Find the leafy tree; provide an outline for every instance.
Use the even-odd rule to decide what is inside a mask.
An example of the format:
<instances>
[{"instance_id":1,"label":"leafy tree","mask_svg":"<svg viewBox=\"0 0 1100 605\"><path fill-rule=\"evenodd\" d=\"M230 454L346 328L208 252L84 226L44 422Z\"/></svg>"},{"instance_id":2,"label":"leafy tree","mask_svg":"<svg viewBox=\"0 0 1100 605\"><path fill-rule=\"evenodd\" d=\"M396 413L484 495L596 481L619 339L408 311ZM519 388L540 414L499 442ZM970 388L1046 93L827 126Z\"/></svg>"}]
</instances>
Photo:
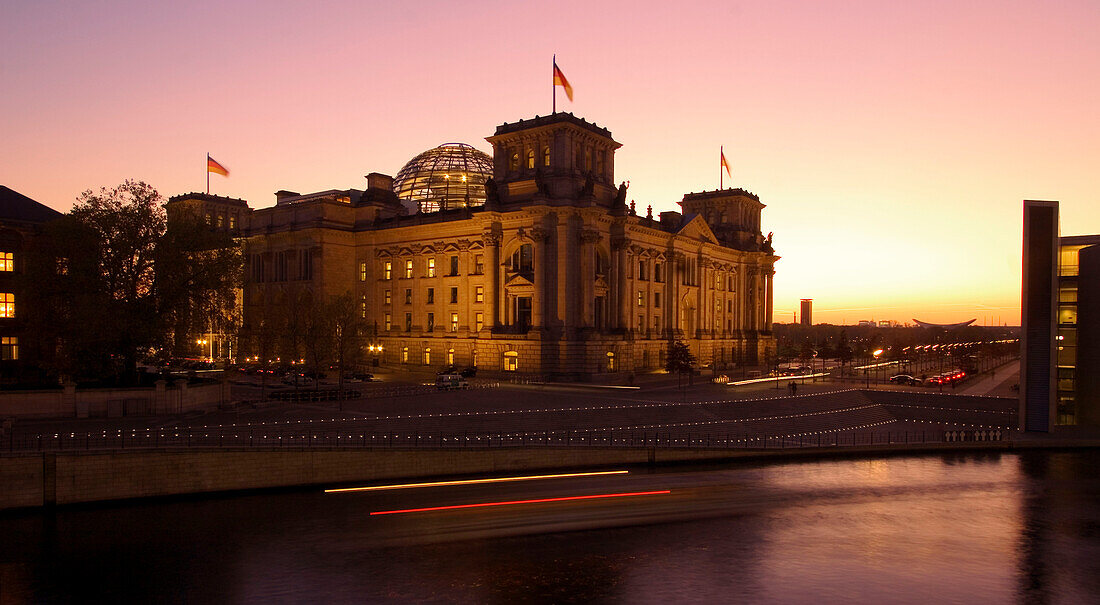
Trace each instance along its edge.
<instances>
[{"instance_id":1,"label":"leafy tree","mask_svg":"<svg viewBox=\"0 0 1100 605\"><path fill-rule=\"evenodd\" d=\"M45 226L43 236L28 254L26 278L32 285L27 323L40 332L54 350L41 356L43 367L56 374L81 379L98 379L113 375L119 383L135 383L138 359L154 351L175 351L191 330L210 331L223 315L234 316L235 295L241 281L241 257L239 248L228 235L205 230L196 222L183 222L169 232L160 195L148 184L129 180L115 188L83 192L69 214Z\"/></svg>"},{"instance_id":2,"label":"leafy tree","mask_svg":"<svg viewBox=\"0 0 1100 605\"><path fill-rule=\"evenodd\" d=\"M364 326L361 314L357 306L354 295L349 291L328 300L325 305L325 313L331 333L331 356L338 373L338 388L342 394L344 386L344 374L348 366L356 362L360 351L359 338Z\"/></svg>"},{"instance_id":3,"label":"leafy tree","mask_svg":"<svg viewBox=\"0 0 1100 605\"><path fill-rule=\"evenodd\" d=\"M681 378L684 373L691 374L696 361L687 344L677 338L669 343L666 361L666 370L670 373L677 373Z\"/></svg>"}]
</instances>

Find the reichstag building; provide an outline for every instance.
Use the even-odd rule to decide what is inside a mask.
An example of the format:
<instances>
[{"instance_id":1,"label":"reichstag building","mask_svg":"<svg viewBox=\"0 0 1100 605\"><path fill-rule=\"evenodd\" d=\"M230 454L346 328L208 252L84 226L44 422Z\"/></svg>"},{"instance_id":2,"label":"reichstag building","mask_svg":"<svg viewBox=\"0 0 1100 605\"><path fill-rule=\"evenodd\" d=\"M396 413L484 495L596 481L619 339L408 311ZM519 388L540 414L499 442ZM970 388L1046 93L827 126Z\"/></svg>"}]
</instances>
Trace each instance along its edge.
<instances>
[{"instance_id":1,"label":"reichstag building","mask_svg":"<svg viewBox=\"0 0 1100 605\"><path fill-rule=\"evenodd\" d=\"M303 194L279 190L273 207L254 209L242 200L194 193L172 197L168 207L204 214L209 225L239 233L245 242L246 280L243 295L243 330L239 350L246 355L257 350L258 329L276 312L292 312L307 297L327 297L353 293L363 322L363 362L392 366L474 366L485 372L508 372L583 379L602 373L646 372L663 368L669 342L677 338L688 344L702 366L720 369L764 364L774 354L772 281L776 256L760 228L762 204L753 192L731 189L686 194L680 204L682 212L638 213L628 200L626 183L615 185L614 158L619 145L608 130L566 112L500 125L488 139L493 157L461 143L447 143L416 156L394 176L368 174L365 188Z\"/></svg>"}]
</instances>

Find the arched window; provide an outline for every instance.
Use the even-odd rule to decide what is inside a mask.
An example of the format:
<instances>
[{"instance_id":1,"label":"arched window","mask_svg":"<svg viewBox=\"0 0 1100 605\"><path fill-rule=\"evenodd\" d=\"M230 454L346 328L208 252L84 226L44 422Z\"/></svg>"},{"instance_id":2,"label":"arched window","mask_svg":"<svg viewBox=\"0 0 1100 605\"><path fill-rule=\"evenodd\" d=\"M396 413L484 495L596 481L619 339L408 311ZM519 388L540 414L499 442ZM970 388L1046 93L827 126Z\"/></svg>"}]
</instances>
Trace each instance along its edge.
<instances>
[{"instance_id":1,"label":"arched window","mask_svg":"<svg viewBox=\"0 0 1100 605\"><path fill-rule=\"evenodd\" d=\"M401 359L402 363L408 363L409 351L407 346L402 348L402 355Z\"/></svg>"},{"instance_id":2,"label":"arched window","mask_svg":"<svg viewBox=\"0 0 1100 605\"><path fill-rule=\"evenodd\" d=\"M509 169L512 171L518 171L519 167L519 157L518 153L513 153L510 160Z\"/></svg>"},{"instance_id":3,"label":"arched window","mask_svg":"<svg viewBox=\"0 0 1100 605\"><path fill-rule=\"evenodd\" d=\"M425 348L423 352L423 365L431 365L431 348Z\"/></svg>"},{"instance_id":4,"label":"arched window","mask_svg":"<svg viewBox=\"0 0 1100 605\"><path fill-rule=\"evenodd\" d=\"M506 351L503 356L503 370L513 372L518 371L518 353L515 351Z\"/></svg>"},{"instance_id":5,"label":"arched window","mask_svg":"<svg viewBox=\"0 0 1100 605\"><path fill-rule=\"evenodd\" d=\"M608 372L613 372L616 370L615 365L615 354L610 351L606 353L607 360L606 364L607 362L606 368Z\"/></svg>"},{"instance_id":6,"label":"arched window","mask_svg":"<svg viewBox=\"0 0 1100 605\"><path fill-rule=\"evenodd\" d=\"M528 150L527 159L527 169L534 169L535 165L535 153L533 149Z\"/></svg>"},{"instance_id":7,"label":"arched window","mask_svg":"<svg viewBox=\"0 0 1100 605\"><path fill-rule=\"evenodd\" d=\"M543 147L543 166L549 167L551 164L550 155L550 151L549 147Z\"/></svg>"},{"instance_id":8,"label":"arched window","mask_svg":"<svg viewBox=\"0 0 1100 605\"><path fill-rule=\"evenodd\" d=\"M447 357L447 361L448 365L454 365L455 351L452 347L448 350Z\"/></svg>"},{"instance_id":9,"label":"arched window","mask_svg":"<svg viewBox=\"0 0 1100 605\"><path fill-rule=\"evenodd\" d=\"M521 244L513 254L511 260L511 264L513 272L526 273L533 273L533 248L532 244Z\"/></svg>"}]
</instances>

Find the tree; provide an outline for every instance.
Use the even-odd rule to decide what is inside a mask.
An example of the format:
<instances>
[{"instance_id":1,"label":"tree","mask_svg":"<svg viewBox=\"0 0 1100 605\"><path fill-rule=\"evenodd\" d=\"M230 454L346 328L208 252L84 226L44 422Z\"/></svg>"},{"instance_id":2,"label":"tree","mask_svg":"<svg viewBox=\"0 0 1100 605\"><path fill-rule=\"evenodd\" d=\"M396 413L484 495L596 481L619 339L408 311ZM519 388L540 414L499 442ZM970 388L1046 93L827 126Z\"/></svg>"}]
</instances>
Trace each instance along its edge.
<instances>
[{"instance_id":1,"label":"tree","mask_svg":"<svg viewBox=\"0 0 1100 605\"><path fill-rule=\"evenodd\" d=\"M359 338L363 328L362 315L357 307L353 293L349 291L328 300L325 305L325 313L331 333L331 356L338 373L338 387L342 397L344 385L344 376L346 368L357 361L360 350Z\"/></svg>"},{"instance_id":2,"label":"tree","mask_svg":"<svg viewBox=\"0 0 1100 605\"><path fill-rule=\"evenodd\" d=\"M53 283L41 289L28 313L28 322L52 341L54 352L46 361L47 369L57 374L80 379L101 379L112 374L119 383L135 383L138 358L158 350L172 354L189 332L199 325L221 321L220 315L234 315L235 297L241 281L241 257L239 248L228 235L205 230L197 221L184 221L169 231L160 195L148 184L128 180L117 188L83 192L70 213L45 227L42 241L29 253L26 278L33 283Z\"/></svg>"},{"instance_id":3,"label":"tree","mask_svg":"<svg viewBox=\"0 0 1100 605\"><path fill-rule=\"evenodd\" d=\"M670 373L677 373L681 378L684 373L692 373L696 360L689 348L683 341L677 339L669 342L668 353L666 361L666 370Z\"/></svg>"}]
</instances>

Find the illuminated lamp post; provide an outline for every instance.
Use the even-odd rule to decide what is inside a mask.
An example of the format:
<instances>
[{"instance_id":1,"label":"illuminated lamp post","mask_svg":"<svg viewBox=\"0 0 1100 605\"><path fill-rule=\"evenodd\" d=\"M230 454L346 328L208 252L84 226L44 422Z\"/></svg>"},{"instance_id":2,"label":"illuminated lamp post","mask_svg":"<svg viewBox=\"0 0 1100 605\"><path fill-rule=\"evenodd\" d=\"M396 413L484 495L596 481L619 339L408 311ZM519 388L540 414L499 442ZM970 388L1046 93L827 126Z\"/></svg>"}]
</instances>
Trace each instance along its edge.
<instances>
[{"instance_id":1,"label":"illuminated lamp post","mask_svg":"<svg viewBox=\"0 0 1100 605\"><path fill-rule=\"evenodd\" d=\"M873 368L877 374L878 370L877 364L880 357L883 353L883 349L877 349L872 353L873 357L873 361L872 364ZM865 375L867 383L867 387L869 390L870 382L870 375L865 371ZM878 380L877 375L876 376L876 383Z\"/></svg>"},{"instance_id":2,"label":"illuminated lamp post","mask_svg":"<svg viewBox=\"0 0 1100 605\"><path fill-rule=\"evenodd\" d=\"M201 356L203 352L202 347L206 346L208 344L208 340L204 338L200 338L196 340L196 344L199 345L200 355Z\"/></svg>"}]
</instances>

